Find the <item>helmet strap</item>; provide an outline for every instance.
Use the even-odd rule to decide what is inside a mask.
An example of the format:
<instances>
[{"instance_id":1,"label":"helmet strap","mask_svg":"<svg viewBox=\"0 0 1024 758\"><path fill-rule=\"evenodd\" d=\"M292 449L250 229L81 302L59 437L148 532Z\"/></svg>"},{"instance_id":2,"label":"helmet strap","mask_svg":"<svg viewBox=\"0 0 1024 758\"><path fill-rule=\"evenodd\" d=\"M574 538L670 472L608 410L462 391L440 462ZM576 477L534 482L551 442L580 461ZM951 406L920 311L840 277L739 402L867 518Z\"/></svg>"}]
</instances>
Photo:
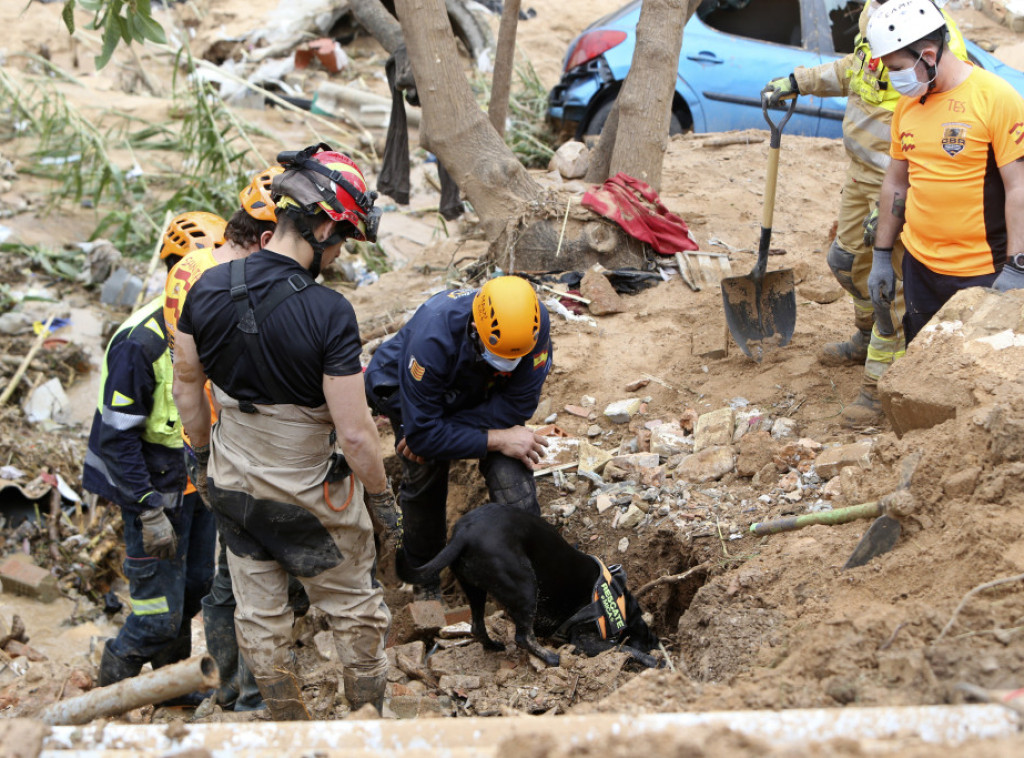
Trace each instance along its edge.
<instances>
[{"instance_id":1,"label":"helmet strap","mask_svg":"<svg viewBox=\"0 0 1024 758\"><path fill-rule=\"evenodd\" d=\"M311 276L315 279L321 272L323 254L326 249L339 243L345 239L346 235L338 229L343 225L336 223L334 231L323 241L317 240L313 230L318 220L322 218L319 213L314 215L303 215L293 214L295 219L297 229L302 237L311 246L313 253L312 262L308 269Z\"/></svg>"}]
</instances>

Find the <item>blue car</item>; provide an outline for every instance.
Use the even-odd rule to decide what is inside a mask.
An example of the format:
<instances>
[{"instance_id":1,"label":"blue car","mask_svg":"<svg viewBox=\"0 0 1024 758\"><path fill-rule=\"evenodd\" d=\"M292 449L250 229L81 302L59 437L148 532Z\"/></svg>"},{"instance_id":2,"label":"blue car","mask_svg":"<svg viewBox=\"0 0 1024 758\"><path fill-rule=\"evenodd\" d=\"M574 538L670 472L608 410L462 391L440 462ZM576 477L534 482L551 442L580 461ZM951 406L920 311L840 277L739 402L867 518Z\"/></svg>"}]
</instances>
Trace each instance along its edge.
<instances>
[{"instance_id":1,"label":"blue car","mask_svg":"<svg viewBox=\"0 0 1024 758\"><path fill-rule=\"evenodd\" d=\"M796 66L814 67L852 51L863 3L840 0L704 0L686 25L678 67L670 133L706 132L765 127L760 105L760 91L769 79L790 73ZM641 2L637 0L594 23L572 42L565 58L561 81L549 94L548 118L558 133L580 139L600 133L633 60ZM801 96L786 132L809 136L840 137L846 98ZM968 53L973 63L1000 75L1024 95L1024 73L1006 65L968 40Z\"/></svg>"}]
</instances>

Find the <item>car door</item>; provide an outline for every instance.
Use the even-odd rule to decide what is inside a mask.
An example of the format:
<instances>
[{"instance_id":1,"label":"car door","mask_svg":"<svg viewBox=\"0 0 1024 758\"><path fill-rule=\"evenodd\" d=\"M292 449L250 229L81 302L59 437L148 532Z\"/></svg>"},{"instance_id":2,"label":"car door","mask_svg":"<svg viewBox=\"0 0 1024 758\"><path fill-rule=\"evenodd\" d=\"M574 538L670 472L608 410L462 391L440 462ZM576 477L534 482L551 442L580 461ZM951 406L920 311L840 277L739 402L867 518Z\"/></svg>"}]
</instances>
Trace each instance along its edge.
<instances>
[{"instance_id":1,"label":"car door","mask_svg":"<svg viewBox=\"0 0 1024 758\"><path fill-rule=\"evenodd\" d=\"M831 58L831 41L824 38L827 32L827 17L821 0L712 0L704 3L686 26L678 73L680 89L686 99L696 98L698 108L691 107L698 132L765 127L759 92L770 78L788 75L797 66L815 67L823 61L821 48L826 48L826 58ZM841 131L841 123L836 122L835 129L821 129L821 98L801 96L796 111L786 128L787 133L808 135L837 136Z\"/></svg>"}]
</instances>

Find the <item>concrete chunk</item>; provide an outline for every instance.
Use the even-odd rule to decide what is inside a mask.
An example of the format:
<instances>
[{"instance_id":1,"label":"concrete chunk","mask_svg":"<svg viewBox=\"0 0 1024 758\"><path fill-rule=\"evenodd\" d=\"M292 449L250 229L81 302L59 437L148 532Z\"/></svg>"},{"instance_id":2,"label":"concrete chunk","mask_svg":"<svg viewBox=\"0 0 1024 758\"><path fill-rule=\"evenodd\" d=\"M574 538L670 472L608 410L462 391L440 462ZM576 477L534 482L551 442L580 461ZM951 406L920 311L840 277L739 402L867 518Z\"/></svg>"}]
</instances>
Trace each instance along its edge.
<instances>
[{"instance_id":1,"label":"concrete chunk","mask_svg":"<svg viewBox=\"0 0 1024 758\"><path fill-rule=\"evenodd\" d=\"M16 556L12 556L0 564L0 584L4 592L26 596L47 603L53 602L60 595L56 578L45 569L35 565L28 560Z\"/></svg>"},{"instance_id":2,"label":"concrete chunk","mask_svg":"<svg viewBox=\"0 0 1024 758\"><path fill-rule=\"evenodd\" d=\"M871 464L870 460L873 444L872 440L863 440L856 443L829 448L822 451L815 461L815 470L822 479L829 479L839 474L844 467L853 466L863 469L869 468Z\"/></svg>"},{"instance_id":3,"label":"concrete chunk","mask_svg":"<svg viewBox=\"0 0 1024 758\"><path fill-rule=\"evenodd\" d=\"M732 448L728 446L715 446L686 457L674 471L675 478L696 483L702 483L720 479L732 471L735 465L735 456Z\"/></svg>"},{"instance_id":4,"label":"concrete chunk","mask_svg":"<svg viewBox=\"0 0 1024 758\"><path fill-rule=\"evenodd\" d=\"M641 403L640 398L629 398L611 403L604 409L604 415L614 423L626 423L639 411Z\"/></svg>"},{"instance_id":5,"label":"concrete chunk","mask_svg":"<svg viewBox=\"0 0 1024 758\"><path fill-rule=\"evenodd\" d=\"M407 605L403 611L409 618L412 636L420 639L436 635L442 627L446 626L446 620L443 606L439 601L433 600L415 601Z\"/></svg>"},{"instance_id":6,"label":"concrete chunk","mask_svg":"<svg viewBox=\"0 0 1024 758\"><path fill-rule=\"evenodd\" d=\"M703 414L698 417L694 431L694 452L698 452L711 447L731 444L733 437L735 421L735 412L730 406Z\"/></svg>"},{"instance_id":7,"label":"concrete chunk","mask_svg":"<svg viewBox=\"0 0 1024 758\"><path fill-rule=\"evenodd\" d=\"M671 422L657 426L651 431L650 448L651 452L660 456L667 457L692 450L693 440L682 429L678 422Z\"/></svg>"}]
</instances>

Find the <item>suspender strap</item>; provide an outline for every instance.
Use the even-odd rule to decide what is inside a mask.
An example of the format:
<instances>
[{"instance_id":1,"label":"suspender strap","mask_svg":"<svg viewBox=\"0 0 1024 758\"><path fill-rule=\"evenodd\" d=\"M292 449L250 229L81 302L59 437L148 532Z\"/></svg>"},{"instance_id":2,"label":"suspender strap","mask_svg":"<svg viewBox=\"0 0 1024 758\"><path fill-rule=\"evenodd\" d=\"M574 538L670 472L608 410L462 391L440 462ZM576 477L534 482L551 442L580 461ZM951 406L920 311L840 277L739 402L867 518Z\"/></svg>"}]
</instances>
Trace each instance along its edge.
<instances>
[{"instance_id":1,"label":"suspender strap","mask_svg":"<svg viewBox=\"0 0 1024 758\"><path fill-rule=\"evenodd\" d=\"M255 362L258 375L265 384L271 398L276 402L287 402L288 395L269 368L264 352L258 340L259 328L269 315L287 298L305 289L313 283L312 279L299 273L291 275L288 279L278 282L271 290L267 298L253 310L245 280L245 266L247 259L230 261L230 294L236 308L237 321L236 328L225 348L223 357L226 363L233 364L245 353ZM251 402L242 402L239 407L246 412L256 412Z\"/></svg>"}]
</instances>

